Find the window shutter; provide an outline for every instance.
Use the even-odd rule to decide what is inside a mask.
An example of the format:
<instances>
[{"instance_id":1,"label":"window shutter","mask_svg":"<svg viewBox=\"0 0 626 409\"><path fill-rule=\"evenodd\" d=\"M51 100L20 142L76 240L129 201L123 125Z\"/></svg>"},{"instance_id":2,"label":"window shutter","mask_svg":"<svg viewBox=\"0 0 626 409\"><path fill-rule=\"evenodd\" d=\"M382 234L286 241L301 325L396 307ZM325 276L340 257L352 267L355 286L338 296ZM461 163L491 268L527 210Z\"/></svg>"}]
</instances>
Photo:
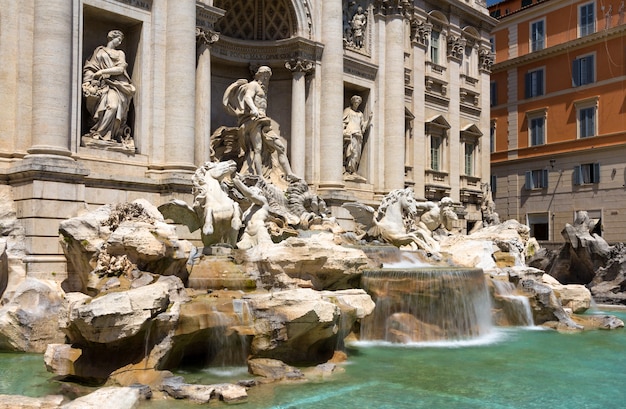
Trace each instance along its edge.
<instances>
[{"instance_id":1,"label":"window shutter","mask_svg":"<svg viewBox=\"0 0 626 409\"><path fill-rule=\"evenodd\" d=\"M585 75L586 73L585 84L589 84L594 82L594 57L595 56L591 55L584 58L584 62L586 66Z\"/></svg>"},{"instance_id":2,"label":"window shutter","mask_svg":"<svg viewBox=\"0 0 626 409\"><path fill-rule=\"evenodd\" d=\"M544 88L543 84L544 76L544 72L545 71L541 70L537 72L537 95L543 95L544 93Z\"/></svg>"},{"instance_id":3,"label":"window shutter","mask_svg":"<svg viewBox=\"0 0 626 409\"><path fill-rule=\"evenodd\" d=\"M576 87L580 85L579 76L580 78L580 60L576 59L572 62L572 87Z\"/></svg>"},{"instance_id":4,"label":"window shutter","mask_svg":"<svg viewBox=\"0 0 626 409\"><path fill-rule=\"evenodd\" d=\"M496 175L491 175L490 180L491 178L491 193L494 194L496 193L496 187L497 179Z\"/></svg>"},{"instance_id":5,"label":"window shutter","mask_svg":"<svg viewBox=\"0 0 626 409\"><path fill-rule=\"evenodd\" d=\"M547 188L548 186L548 178L549 172L548 174L548 169L543 169L542 172L542 188Z\"/></svg>"},{"instance_id":6,"label":"window shutter","mask_svg":"<svg viewBox=\"0 0 626 409\"><path fill-rule=\"evenodd\" d=\"M531 73L526 73L525 76L525 98L530 98L532 94L531 93Z\"/></svg>"},{"instance_id":7,"label":"window shutter","mask_svg":"<svg viewBox=\"0 0 626 409\"><path fill-rule=\"evenodd\" d=\"M525 174L525 186L527 190L530 190L534 188L532 181L532 172L530 171L526 171Z\"/></svg>"},{"instance_id":8,"label":"window shutter","mask_svg":"<svg viewBox=\"0 0 626 409\"><path fill-rule=\"evenodd\" d=\"M576 165L574 168L574 170L573 181L574 185L581 185L582 183L582 172L581 167L580 165Z\"/></svg>"},{"instance_id":9,"label":"window shutter","mask_svg":"<svg viewBox=\"0 0 626 409\"><path fill-rule=\"evenodd\" d=\"M599 183L600 181L600 167L599 163L594 163L593 166L593 183Z\"/></svg>"}]
</instances>

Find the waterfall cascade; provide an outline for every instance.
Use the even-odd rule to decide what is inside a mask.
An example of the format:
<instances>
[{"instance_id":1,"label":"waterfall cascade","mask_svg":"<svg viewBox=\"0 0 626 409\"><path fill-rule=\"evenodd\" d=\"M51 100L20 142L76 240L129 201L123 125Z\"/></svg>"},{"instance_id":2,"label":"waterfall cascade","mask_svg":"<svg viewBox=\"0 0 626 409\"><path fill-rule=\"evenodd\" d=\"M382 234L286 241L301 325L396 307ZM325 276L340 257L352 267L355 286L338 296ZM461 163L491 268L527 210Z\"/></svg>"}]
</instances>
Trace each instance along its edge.
<instances>
[{"instance_id":1,"label":"waterfall cascade","mask_svg":"<svg viewBox=\"0 0 626 409\"><path fill-rule=\"evenodd\" d=\"M363 287L372 297L376 304L375 312L362 321L361 338L365 340L381 340L404 343L449 340L465 340L489 334L492 330L491 303L484 275L482 269L442 267L423 267L419 268L386 268L364 271L362 281Z\"/></svg>"},{"instance_id":2,"label":"waterfall cascade","mask_svg":"<svg viewBox=\"0 0 626 409\"><path fill-rule=\"evenodd\" d=\"M508 325L521 326L534 326L533 316L528 298L525 296L516 294L514 284L507 281L497 280L493 280L495 302L502 312L503 318Z\"/></svg>"}]
</instances>

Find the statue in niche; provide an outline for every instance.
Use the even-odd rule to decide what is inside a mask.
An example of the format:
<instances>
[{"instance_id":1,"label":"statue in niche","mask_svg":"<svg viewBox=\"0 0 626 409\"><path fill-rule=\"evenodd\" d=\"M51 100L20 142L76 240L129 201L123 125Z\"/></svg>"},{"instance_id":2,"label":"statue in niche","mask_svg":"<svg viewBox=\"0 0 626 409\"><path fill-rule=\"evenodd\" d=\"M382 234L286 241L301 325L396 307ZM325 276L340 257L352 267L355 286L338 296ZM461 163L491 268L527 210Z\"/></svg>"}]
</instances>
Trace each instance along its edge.
<instances>
[{"instance_id":1,"label":"statue in niche","mask_svg":"<svg viewBox=\"0 0 626 409\"><path fill-rule=\"evenodd\" d=\"M351 21L352 39L353 45L358 48L363 48L364 43L363 42L365 32L365 28L367 24L367 17L364 13L363 6L358 6L356 12L353 17Z\"/></svg>"},{"instance_id":2,"label":"statue in niche","mask_svg":"<svg viewBox=\"0 0 626 409\"><path fill-rule=\"evenodd\" d=\"M85 146L110 146L121 145L123 150L129 150L134 152L135 149L130 127L126 124L131 101L136 91L126 70L127 64L124 52L117 49L123 41L124 35L120 30L112 30L107 35L108 43L104 46L98 46L90 57L85 63L83 70L82 92L85 99L86 107L90 115L90 123L91 127L88 133L83 136L83 142Z\"/></svg>"},{"instance_id":3,"label":"statue in niche","mask_svg":"<svg viewBox=\"0 0 626 409\"><path fill-rule=\"evenodd\" d=\"M343 130L344 152L344 165L345 173L350 174L356 174L359 166L363 147L366 141L366 137L371 123L372 113L365 119L363 113L358 109L362 102L362 97L355 95L350 98L350 106L345 108L343 114Z\"/></svg>"},{"instance_id":4,"label":"statue in niche","mask_svg":"<svg viewBox=\"0 0 626 409\"><path fill-rule=\"evenodd\" d=\"M272 163L274 158L283 172L284 179L288 182L293 179L299 179L292 171L286 152L286 142L272 128L271 118L266 115L267 105L267 96L269 81L272 74L270 67L262 66L257 69L253 82L243 79L239 79L228 87L224 93L223 104L228 113L238 118L237 134L240 146L243 149L248 172L265 178L276 167ZM216 132L213 137L219 137ZM222 133L227 134L223 129Z\"/></svg>"},{"instance_id":5,"label":"statue in niche","mask_svg":"<svg viewBox=\"0 0 626 409\"><path fill-rule=\"evenodd\" d=\"M344 45L353 45L352 23L352 19L356 12L357 5L355 1L349 1L344 5L343 12L343 35Z\"/></svg>"}]
</instances>

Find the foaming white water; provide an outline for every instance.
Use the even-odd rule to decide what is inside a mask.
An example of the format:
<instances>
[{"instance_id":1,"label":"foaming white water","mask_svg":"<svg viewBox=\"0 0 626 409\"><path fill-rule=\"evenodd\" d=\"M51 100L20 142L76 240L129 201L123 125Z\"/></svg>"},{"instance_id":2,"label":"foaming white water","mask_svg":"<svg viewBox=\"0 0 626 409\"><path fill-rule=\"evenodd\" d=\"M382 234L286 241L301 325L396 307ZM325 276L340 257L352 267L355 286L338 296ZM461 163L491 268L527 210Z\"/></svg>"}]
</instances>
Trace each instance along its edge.
<instances>
[{"instance_id":1,"label":"foaming white water","mask_svg":"<svg viewBox=\"0 0 626 409\"><path fill-rule=\"evenodd\" d=\"M423 267L431 267L434 265L420 259L416 254L409 252L405 251L401 251L400 254L401 260L396 262L387 263L383 263L383 268L392 268L401 269Z\"/></svg>"},{"instance_id":2,"label":"foaming white water","mask_svg":"<svg viewBox=\"0 0 626 409\"><path fill-rule=\"evenodd\" d=\"M230 377L245 375L243 374L248 374L248 368L244 366L240 366L230 367L227 366L223 367L210 367L203 369L203 372L219 377L232 378Z\"/></svg>"},{"instance_id":3,"label":"foaming white water","mask_svg":"<svg viewBox=\"0 0 626 409\"><path fill-rule=\"evenodd\" d=\"M510 336L511 332L503 329L494 329L489 333L475 338L456 340L443 340L418 342L400 343L379 340L369 341L354 341L349 344L350 346L361 347L376 347L380 346L396 348L458 348L491 345L506 341L505 340Z\"/></svg>"}]
</instances>

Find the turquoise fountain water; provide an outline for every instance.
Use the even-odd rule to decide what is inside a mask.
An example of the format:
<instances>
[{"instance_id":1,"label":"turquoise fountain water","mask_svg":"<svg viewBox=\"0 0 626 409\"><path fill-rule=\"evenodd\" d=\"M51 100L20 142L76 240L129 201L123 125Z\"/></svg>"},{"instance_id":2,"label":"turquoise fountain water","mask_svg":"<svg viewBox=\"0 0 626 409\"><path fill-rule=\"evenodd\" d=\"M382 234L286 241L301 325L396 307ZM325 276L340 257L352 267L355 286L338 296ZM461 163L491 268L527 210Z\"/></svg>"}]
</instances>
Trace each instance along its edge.
<instances>
[{"instance_id":1,"label":"turquoise fountain water","mask_svg":"<svg viewBox=\"0 0 626 409\"><path fill-rule=\"evenodd\" d=\"M388 408L479 408L483 409L522 408L570 409L574 408L601 409L623 408L626 397L626 353L626 333L624 329L563 334L554 331L522 328L501 329L496 327L490 335L470 341L438 342L405 345L395 344L358 343L350 346L348 362L343 365L345 372L336 374L325 381L274 386L268 385L251 388L249 402L241 407L247 409L318 409L339 408L345 409ZM0 354L0 394L8 393L41 396L59 389L45 369L41 355ZM206 370L181 373L189 382L213 383L246 377L244 369L238 373L230 373L226 378ZM145 403L141 409L196 408L194 404L169 400ZM626 319L626 314L615 313L619 318Z\"/></svg>"}]
</instances>

